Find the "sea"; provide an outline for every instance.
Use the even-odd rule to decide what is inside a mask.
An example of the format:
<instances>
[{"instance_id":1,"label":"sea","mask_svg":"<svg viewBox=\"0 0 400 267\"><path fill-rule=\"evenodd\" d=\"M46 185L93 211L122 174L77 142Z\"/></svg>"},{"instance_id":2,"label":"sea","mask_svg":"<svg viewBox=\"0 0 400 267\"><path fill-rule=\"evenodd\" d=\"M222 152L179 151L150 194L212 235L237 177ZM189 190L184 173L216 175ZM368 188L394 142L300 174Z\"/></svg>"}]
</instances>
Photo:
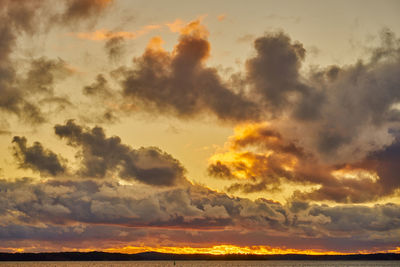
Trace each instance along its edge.
<instances>
[{"instance_id":1,"label":"sea","mask_svg":"<svg viewBox=\"0 0 400 267\"><path fill-rule=\"evenodd\" d=\"M33 262L25 261L23 262L0 262L0 267L68 267L66 266L81 267L148 267L197 267L257 267L317 267L321 266L328 267L373 267L381 266L390 267L400 267L400 261L174 261L97 261L48 261L43 262L37 261Z\"/></svg>"}]
</instances>

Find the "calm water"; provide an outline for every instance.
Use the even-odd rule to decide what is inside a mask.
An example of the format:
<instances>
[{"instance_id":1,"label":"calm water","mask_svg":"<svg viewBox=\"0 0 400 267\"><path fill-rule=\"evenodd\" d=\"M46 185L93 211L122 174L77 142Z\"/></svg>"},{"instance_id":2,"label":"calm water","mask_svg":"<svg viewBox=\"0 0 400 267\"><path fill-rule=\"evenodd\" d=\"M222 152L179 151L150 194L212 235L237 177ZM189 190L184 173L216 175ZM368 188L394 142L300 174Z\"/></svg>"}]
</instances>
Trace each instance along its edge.
<instances>
[{"instance_id":1,"label":"calm water","mask_svg":"<svg viewBox=\"0 0 400 267\"><path fill-rule=\"evenodd\" d=\"M103 262L0 262L0 267L37 267L41 266L48 267L64 267L68 266L97 267L126 267L130 266L135 267L162 267L166 266L189 267L206 267L210 266L217 267L248 267L246 266L259 267L263 266L268 267L278 266L276 267L304 267L309 266L313 267L322 266L334 267L336 266L341 267L345 266L358 267L382 266L389 267L400 267L400 261L176 261L175 266L173 261L144 261L134 262L130 261L125 262L105 261Z\"/></svg>"}]
</instances>

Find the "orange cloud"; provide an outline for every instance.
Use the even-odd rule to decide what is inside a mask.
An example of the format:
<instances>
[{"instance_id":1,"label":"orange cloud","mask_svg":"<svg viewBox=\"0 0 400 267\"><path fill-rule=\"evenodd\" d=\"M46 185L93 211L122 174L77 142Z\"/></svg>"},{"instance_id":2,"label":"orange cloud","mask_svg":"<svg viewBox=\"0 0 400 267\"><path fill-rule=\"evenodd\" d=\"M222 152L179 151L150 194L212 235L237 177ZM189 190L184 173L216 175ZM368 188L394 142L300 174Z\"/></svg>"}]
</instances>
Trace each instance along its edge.
<instances>
[{"instance_id":1,"label":"orange cloud","mask_svg":"<svg viewBox=\"0 0 400 267\"><path fill-rule=\"evenodd\" d=\"M147 50L158 51L163 51L162 45L164 42L164 41L161 37L157 36L151 39L147 45Z\"/></svg>"},{"instance_id":2,"label":"orange cloud","mask_svg":"<svg viewBox=\"0 0 400 267\"><path fill-rule=\"evenodd\" d=\"M233 192L253 193L264 191L271 192L288 188L288 182L298 185L308 185L303 189L297 189L290 193L295 198L304 200L323 201L333 201L347 203L357 203L369 201L375 201L386 194L380 171L376 166L378 163L372 161L343 165L325 164L319 161L312 152L306 150L295 140L287 139L265 122L260 124L245 124L235 128L235 134L230 137L223 150L219 151L210 157L208 171L210 176L232 181L226 190Z\"/></svg>"},{"instance_id":3,"label":"orange cloud","mask_svg":"<svg viewBox=\"0 0 400 267\"><path fill-rule=\"evenodd\" d=\"M226 19L226 15L225 14L221 14L217 16L218 21L222 21Z\"/></svg>"},{"instance_id":4,"label":"orange cloud","mask_svg":"<svg viewBox=\"0 0 400 267\"><path fill-rule=\"evenodd\" d=\"M190 35L194 36L198 38L207 38L209 34L209 33L205 26L201 24L205 16L200 16L199 18L195 20L188 23L187 23L180 19L176 19L174 22L165 24L169 29L170 31L175 33L177 32L183 35Z\"/></svg>"},{"instance_id":5,"label":"orange cloud","mask_svg":"<svg viewBox=\"0 0 400 267\"><path fill-rule=\"evenodd\" d=\"M113 31L105 29L95 30L97 31L92 32L88 32L70 33L70 35L74 36L80 39L85 39L95 41L99 41L106 40L114 38L135 39L148 33L151 31L162 28L161 27L161 25L146 25L141 29L137 31L129 32L131 31Z\"/></svg>"},{"instance_id":6,"label":"orange cloud","mask_svg":"<svg viewBox=\"0 0 400 267\"><path fill-rule=\"evenodd\" d=\"M175 21L170 23L166 23L166 25L172 33L173 32L180 32L181 29L185 26L185 22L184 21L180 19L176 19Z\"/></svg>"},{"instance_id":7,"label":"orange cloud","mask_svg":"<svg viewBox=\"0 0 400 267\"><path fill-rule=\"evenodd\" d=\"M101 7L105 7L111 3L112 2L114 1L112 0L94 0L93 2L97 5Z\"/></svg>"}]
</instances>

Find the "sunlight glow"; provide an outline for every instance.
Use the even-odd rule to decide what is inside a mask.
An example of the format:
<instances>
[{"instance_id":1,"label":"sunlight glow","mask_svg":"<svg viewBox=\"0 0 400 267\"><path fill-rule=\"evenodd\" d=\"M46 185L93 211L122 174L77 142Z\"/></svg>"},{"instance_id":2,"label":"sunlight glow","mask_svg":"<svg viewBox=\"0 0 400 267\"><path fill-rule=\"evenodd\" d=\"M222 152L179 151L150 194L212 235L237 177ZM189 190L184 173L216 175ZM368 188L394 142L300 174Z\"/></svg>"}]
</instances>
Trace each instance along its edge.
<instances>
[{"instance_id":1,"label":"sunlight glow","mask_svg":"<svg viewBox=\"0 0 400 267\"><path fill-rule=\"evenodd\" d=\"M154 247L144 246L142 247L128 246L120 248L109 248L102 251L113 253L126 253L131 254L145 252L157 252L161 253L184 254L207 254L216 255L239 254L267 255L280 254L294 254L317 255L337 255L354 254L335 251L327 251L316 249L307 250L284 248L265 246L240 246L224 244L225 245L215 245L211 247ZM355 253L366 254L374 251L359 251ZM399 251L400 247L396 249Z\"/></svg>"}]
</instances>

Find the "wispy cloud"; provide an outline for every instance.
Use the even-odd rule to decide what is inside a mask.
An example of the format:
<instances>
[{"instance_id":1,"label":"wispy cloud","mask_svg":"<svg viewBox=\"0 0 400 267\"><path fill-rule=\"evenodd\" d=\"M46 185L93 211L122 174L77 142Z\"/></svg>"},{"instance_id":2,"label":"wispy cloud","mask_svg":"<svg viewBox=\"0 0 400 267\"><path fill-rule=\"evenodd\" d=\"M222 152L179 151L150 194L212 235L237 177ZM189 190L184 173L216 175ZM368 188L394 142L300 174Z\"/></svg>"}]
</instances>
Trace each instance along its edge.
<instances>
[{"instance_id":1,"label":"wispy cloud","mask_svg":"<svg viewBox=\"0 0 400 267\"><path fill-rule=\"evenodd\" d=\"M115 38L134 39L147 34L152 31L159 29L163 26L161 25L145 25L147 26L143 26L140 30L134 31L115 31L104 29L97 30L93 32L87 32L69 33L68 35L74 36L80 39L85 39L94 41L98 41L107 40Z\"/></svg>"}]
</instances>

